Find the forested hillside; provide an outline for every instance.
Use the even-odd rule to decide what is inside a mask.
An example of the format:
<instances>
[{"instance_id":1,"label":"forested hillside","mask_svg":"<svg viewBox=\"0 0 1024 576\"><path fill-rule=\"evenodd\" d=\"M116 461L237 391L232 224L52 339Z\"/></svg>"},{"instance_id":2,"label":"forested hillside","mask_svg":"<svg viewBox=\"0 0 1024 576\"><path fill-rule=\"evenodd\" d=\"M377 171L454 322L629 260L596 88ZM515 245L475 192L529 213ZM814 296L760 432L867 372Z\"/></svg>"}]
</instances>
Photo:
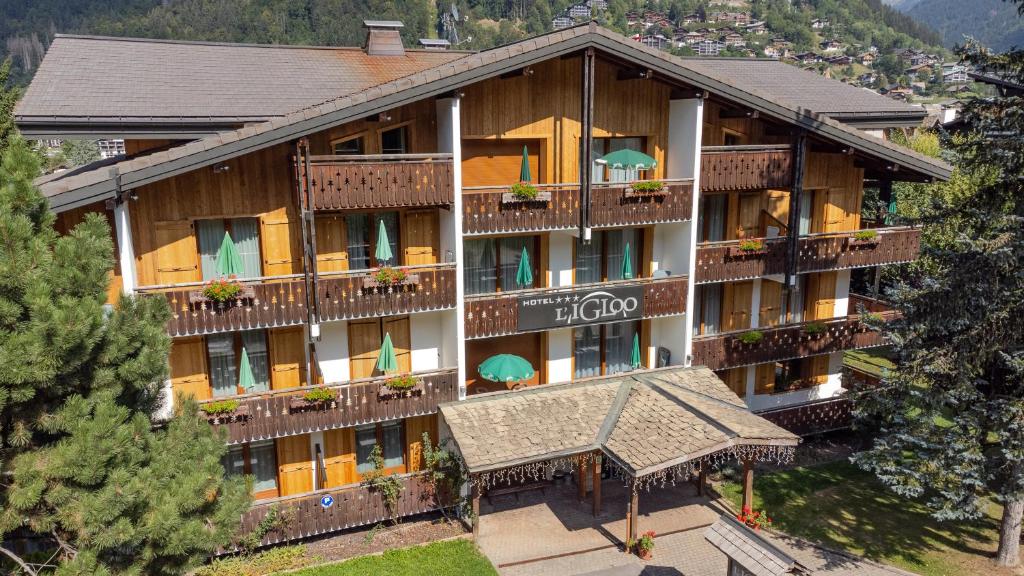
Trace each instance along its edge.
<instances>
[{"instance_id":1,"label":"forested hillside","mask_svg":"<svg viewBox=\"0 0 1024 576\"><path fill-rule=\"evenodd\" d=\"M1024 45L1024 21L1017 16L1017 9L1014 4L1000 0L918 0L905 12L910 16L928 25L942 34L944 44L949 47L964 43L964 36L971 36L995 51L1004 51L1014 46Z\"/></svg>"}]
</instances>

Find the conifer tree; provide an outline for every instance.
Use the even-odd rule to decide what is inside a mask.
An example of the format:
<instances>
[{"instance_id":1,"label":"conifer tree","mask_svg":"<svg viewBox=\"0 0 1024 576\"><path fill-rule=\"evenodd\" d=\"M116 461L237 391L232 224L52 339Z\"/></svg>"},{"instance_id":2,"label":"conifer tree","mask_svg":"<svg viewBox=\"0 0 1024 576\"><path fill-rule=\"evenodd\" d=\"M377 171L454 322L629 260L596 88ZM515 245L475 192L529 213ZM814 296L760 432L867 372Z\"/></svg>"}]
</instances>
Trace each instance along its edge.
<instances>
[{"instance_id":1,"label":"conifer tree","mask_svg":"<svg viewBox=\"0 0 1024 576\"><path fill-rule=\"evenodd\" d=\"M0 164L0 337L0 474L0 540L27 534L50 538L58 550L51 563L57 574L181 574L219 547L228 543L249 498L244 481L225 478L221 460L227 447L200 416L194 403L185 403L165 426L154 428L151 416L160 405L170 343L164 327L170 313L162 299L123 297L111 310L104 304L113 261L113 242L104 217L92 214L65 236L57 235L47 203L31 182L38 172L37 158L17 136L2 153ZM37 574L39 568L0 546L0 554L28 574Z\"/></svg>"}]
</instances>

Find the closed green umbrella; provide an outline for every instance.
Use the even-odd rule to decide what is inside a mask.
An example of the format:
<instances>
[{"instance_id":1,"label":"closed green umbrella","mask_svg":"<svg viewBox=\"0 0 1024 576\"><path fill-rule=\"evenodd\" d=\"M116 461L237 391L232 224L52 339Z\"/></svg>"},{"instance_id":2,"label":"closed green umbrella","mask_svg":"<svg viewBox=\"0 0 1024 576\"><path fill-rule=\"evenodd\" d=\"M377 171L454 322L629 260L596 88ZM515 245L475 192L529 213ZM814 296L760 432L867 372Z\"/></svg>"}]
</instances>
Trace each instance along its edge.
<instances>
[{"instance_id":1,"label":"closed green umbrella","mask_svg":"<svg viewBox=\"0 0 1024 576\"><path fill-rule=\"evenodd\" d=\"M631 365L633 369L639 369L641 366L641 357L639 336L638 334L634 334L631 357Z\"/></svg>"},{"instance_id":2,"label":"closed green umbrella","mask_svg":"<svg viewBox=\"0 0 1024 576\"><path fill-rule=\"evenodd\" d=\"M598 162L607 164L609 168L628 168L640 170L651 170L656 164L656 160L650 156L642 152L629 149L622 149L610 153L602 157Z\"/></svg>"},{"instance_id":3,"label":"closed green umbrella","mask_svg":"<svg viewBox=\"0 0 1024 576\"><path fill-rule=\"evenodd\" d=\"M393 254L390 245L389 239L384 221L382 218L379 222L376 251L375 252L375 257L378 262L388 262L393 258Z\"/></svg>"},{"instance_id":4,"label":"closed green umbrella","mask_svg":"<svg viewBox=\"0 0 1024 576\"><path fill-rule=\"evenodd\" d=\"M382 372L386 373L393 372L398 372L397 359L392 341L389 333L386 333L380 349L376 368Z\"/></svg>"},{"instance_id":5,"label":"closed green umbrella","mask_svg":"<svg viewBox=\"0 0 1024 576\"><path fill-rule=\"evenodd\" d=\"M622 279L631 279L634 277L633 273L633 269L631 261L631 256L630 243L626 242L624 247L623 260L621 268L621 273Z\"/></svg>"},{"instance_id":6,"label":"closed green umbrella","mask_svg":"<svg viewBox=\"0 0 1024 576\"><path fill-rule=\"evenodd\" d=\"M249 357L245 348L243 346L241 357L239 373L239 386L245 390L250 390L256 386L254 375L251 368Z\"/></svg>"},{"instance_id":7,"label":"closed green umbrella","mask_svg":"<svg viewBox=\"0 0 1024 576\"><path fill-rule=\"evenodd\" d=\"M529 361L517 355L505 354L498 354L487 359L479 365L478 372L482 378L495 382L508 382L528 380L534 376L535 372Z\"/></svg>"},{"instance_id":8,"label":"closed green umbrella","mask_svg":"<svg viewBox=\"0 0 1024 576\"><path fill-rule=\"evenodd\" d=\"M218 273L223 276L240 275L243 271L243 265L241 257L229 233L226 231L216 257L216 268Z\"/></svg>"},{"instance_id":9,"label":"closed green umbrella","mask_svg":"<svg viewBox=\"0 0 1024 576\"><path fill-rule=\"evenodd\" d=\"M533 277L528 252L524 245L521 255L516 275L516 282L519 286L524 287L532 286L533 282Z\"/></svg>"},{"instance_id":10,"label":"closed green umbrella","mask_svg":"<svg viewBox=\"0 0 1024 576\"><path fill-rule=\"evenodd\" d=\"M520 182L532 182L527 146L525 144L523 148L521 164L520 179L519 177Z\"/></svg>"}]
</instances>

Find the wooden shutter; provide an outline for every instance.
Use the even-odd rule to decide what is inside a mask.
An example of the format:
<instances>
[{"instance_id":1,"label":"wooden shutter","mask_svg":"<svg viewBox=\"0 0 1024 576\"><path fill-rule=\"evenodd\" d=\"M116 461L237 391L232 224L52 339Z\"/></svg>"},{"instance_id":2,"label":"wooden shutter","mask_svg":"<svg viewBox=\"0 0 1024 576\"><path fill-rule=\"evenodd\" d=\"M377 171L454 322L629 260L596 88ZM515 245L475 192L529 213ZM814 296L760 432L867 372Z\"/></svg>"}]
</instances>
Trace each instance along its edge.
<instances>
[{"instance_id":1,"label":"wooden shutter","mask_svg":"<svg viewBox=\"0 0 1024 576\"><path fill-rule=\"evenodd\" d=\"M772 218L767 218L766 226L774 226L780 229L780 235L783 235L782 227L789 227L789 213L790 195L789 191L783 190L767 190L767 206L766 210Z\"/></svg>"},{"instance_id":2,"label":"wooden shutter","mask_svg":"<svg viewBox=\"0 0 1024 576\"><path fill-rule=\"evenodd\" d=\"M404 265L411 265L434 264L438 262L438 250L437 246L438 236L438 213L434 210L416 210L405 213L403 220L404 228L401 237L405 247Z\"/></svg>"},{"instance_id":3,"label":"wooden shutter","mask_svg":"<svg viewBox=\"0 0 1024 576\"><path fill-rule=\"evenodd\" d=\"M770 394L774 392L775 378L775 373L776 363L768 363L756 366L755 371L755 394Z\"/></svg>"},{"instance_id":4,"label":"wooden shutter","mask_svg":"<svg viewBox=\"0 0 1024 576\"><path fill-rule=\"evenodd\" d=\"M304 334L302 326L297 328L274 329L269 331L271 368L271 388L276 390L299 387L305 384L305 369Z\"/></svg>"},{"instance_id":5,"label":"wooden shutter","mask_svg":"<svg viewBox=\"0 0 1024 576\"><path fill-rule=\"evenodd\" d=\"M411 344L410 323L409 316L403 317L389 318L383 319L382 334L382 338L384 333L389 333L393 344L397 360L398 369L400 373L407 373L412 371L411 362Z\"/></svg>"},{"instance_id":6,"label":"wooden shutter","mask_svg":"<svg viewBox=\"0 0 1024 576\"><path fill-rule=\"evenodd\" d=\"M317 256L317 268L319 273L342 271L349 270L347 246L347 227L344 218L340 216L317 216L315 220Z\"/></svg>"},{"instance_id":7,"label":"wooden shutter","mask_svg":"<svg viewBox=\"0 0 1024 576\"><path fill-rule=\"evenodd\" d=\"M309 492L313 490L313 466L309 434L284 437L276 440L278 471L280 492L281 496L285 496Z\"/></svg>"},{"instance_id":8,"label":"wooden shutter","mask_svg":"<svg viewBox=\"0 0 1024 576\"><path fill-rule=\"evenodd\" d=\"M827 320L834 317L837 275L836 271L807 274L805 302L805 321Z\"/></svg>"},{"instance_id":9,"label":"wooden shutter","mask_svg":"<svg viewBox=\"0 0 1024 576\"><path fill-rule=\"evenodd\" d=\"M375 375L375 367L382 339L379 319L370 319L368 320L353 320L348 323L350 367L350 379L366 378Z\"/></svg>"},{"instance_id":10,"label":"wooden shutter","mask_svg":"<svg viewBox=\"0 0 1024 576\"><path fill-rule=\"evenodd\" d=\"M738 195L738 210L737 235L744 238L757 238L763 236L760 225L761 199L761 192L743 193ZM740 229L742 232L742 236L740 236Z\"/></svg>"},{"instance_id":11,"label":"wooden shutter","mask_svg":"<svg viewBox=\"0 0 1024 576\"><path fill-rule=\"evenodd\" d=\"M783 292L781 283L763 279L761 283L759 318L758 325L762 327L773 327L779 325L781 321Z\"/></svg>"},{"instance_id":12,"label":"wooden shutter","mask_svg":"<svg viewBox=\"0 0 1024 576\"><path fill-rule=\"evenodd\" d=\"M734 393L741 398L745 397L746 393L747 367L739 367L718 372L717 374Z\"/></svg>"},{"instance_id":13,"label":"wooden shutter","mask_svg":"<svg viewBox=\"0 0 1024 576\"><path fill-rule=\"evenodd\" d=\"M725 283L723 287L723 331L743 330L750 328L753 281Z\"/></svg>"},{"instance_id":14,"label":"wooden shutter","mask_svg":"<svg viewBox=\"0 0 1024 576\"><path fill-rule=\"evenodd\" d=\"M508 186L519 181L523 144L527 145L532 179L534 183L543 182L541 178L539 157L540 143L536 140L513 140L509 141L486 139L463 139L462 144L462 170L463 186Z\"/></svg>"},{"instance_id":15,"label":"wooden shutter","mask_svg":"<svg viewBox=\"0 0 1024 576\"><path fill-rule=\"evenodd\" d=\"M170 371L172 390L175 398L181 395L190 395L199 400L209 399L212 395L208 374L206 345L202 337L175 339L172 343L170 355Z\"/></svg>"},{"instance_id":16,"label":"wooden shutter","mask_svg":"<svg viewBox=\"0 0 1024 576\"><path fill-rule=\"evenodd\" d=\"M294 228L287 218L287 212L283 208L274 212L263 215L260 220L263 263L263 276L287 275L300 272L300 259L301 251L298 230Z\"/></svg>"},{"instance_id":17,"label":"wooden shutter","mask_svg":"<svg viewBox=\"0 0 1024 576\"><path fill-rule=\"evenodd\" d=\"M355 465L355 448L354 428L327 430L323 433L324 441L324 465L327 479L325 487L333 487L342 486L356 482Z\"/></svg>"},{"instance_id":18,"label":"wooden shutter","mask_svg":"<svg viewBox=\"0 0 1024 576\"><path fill-rule=\"evenodd\" d=\"M198 263L198 249L192 223L188 220L175 220L173 221L158 221L153 224L154 243L156 247L151 256L155 272L152 278L140 278L140 285L163 285L198 281L202 279Z\"/></svg>"},{"instance_id":19,"label":"wooden shutter","mask_svg":"<svg viewBox=\"0 0 1024 576\"><path fill-rule=\"evenodd\" d=\"M847 206L847 191L843 188L830 188L823 192L824 211L822 232L837 232L846 231L848 215Z\"/></svg>"},{"instance_id":20,"label":"wooden shutter","mask_svg":"<svg viewBox=\"0 0 1024 576\"><path fill-rule=\"evenodd\" d=\"M412 472L421 470L423 466L423 445L422 436L424 432L428 433L432 444L436 445L438 441L437 434L437 424L436 415L428 415L408 418L405 420L407 449L407 471Z\"/></svg>"}]
</instances>

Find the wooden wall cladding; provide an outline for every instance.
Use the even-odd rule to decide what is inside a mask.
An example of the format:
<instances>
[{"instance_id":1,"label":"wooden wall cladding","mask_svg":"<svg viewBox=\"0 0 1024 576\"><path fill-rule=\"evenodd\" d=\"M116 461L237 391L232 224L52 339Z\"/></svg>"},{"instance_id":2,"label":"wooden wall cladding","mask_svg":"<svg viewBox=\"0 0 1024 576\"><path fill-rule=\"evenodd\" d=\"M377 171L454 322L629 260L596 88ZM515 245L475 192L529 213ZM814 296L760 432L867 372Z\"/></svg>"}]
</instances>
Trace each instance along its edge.
<instances>
[{"instance_id":1,"label":"wooden wall cladding","mask_svg":"<svg viewBox=\"0 0 1024 576\"><path fill-rule=\"evenodd\" d=\"M434 159L413 160L347 161L316 161L310 164L310 185L314 192L314 210L366 209L390 209L402 207L413 207L447 205L454 203L454 185L451 157Z\"/></svg>"},{"instance_id":2,"label":"wooden wall cladding","mask_svg":"<svg viewBox=\"0 0 1024 576\"><path fill-rule=\"evenodd\" d=\"M853 419L852 414L853 402L844 396L770 411L759 412L756 414L797 435L804 436L849 428Z\"/></svg>"}]
</instances>

